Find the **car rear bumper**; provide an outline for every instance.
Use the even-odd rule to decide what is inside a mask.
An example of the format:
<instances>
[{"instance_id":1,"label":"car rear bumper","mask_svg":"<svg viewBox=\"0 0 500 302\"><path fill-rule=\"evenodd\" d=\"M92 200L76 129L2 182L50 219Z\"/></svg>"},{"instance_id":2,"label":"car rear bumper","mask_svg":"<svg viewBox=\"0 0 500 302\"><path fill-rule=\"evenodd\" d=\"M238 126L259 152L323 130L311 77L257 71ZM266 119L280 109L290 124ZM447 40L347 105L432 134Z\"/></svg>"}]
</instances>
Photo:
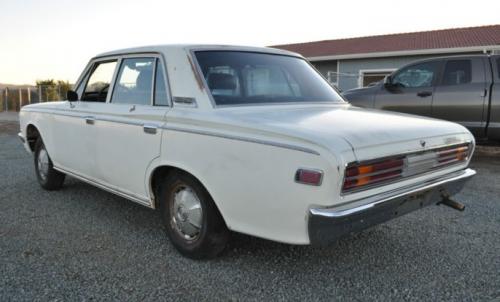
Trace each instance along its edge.
<instances>
[{"instance_id":1,"label":"car rear bumper","mask_svg":"<svg viewBox=\"0 0 500 302\"><path fill-rule=\"evenodd\" d=\"M435 204L459 192L467 181L477 173L471 169L466 169L460 171L448 174L444 176L415 185L405 187L379 195L368 198L358 206L351 208L313 208L309 210L309 217L308 228L310 243L316 245L325 245L333 242L343 235L362 230L369 227L389 220L429 205ZM361 203L357 200L356 205Z\"/></svg>"}]
</instances>

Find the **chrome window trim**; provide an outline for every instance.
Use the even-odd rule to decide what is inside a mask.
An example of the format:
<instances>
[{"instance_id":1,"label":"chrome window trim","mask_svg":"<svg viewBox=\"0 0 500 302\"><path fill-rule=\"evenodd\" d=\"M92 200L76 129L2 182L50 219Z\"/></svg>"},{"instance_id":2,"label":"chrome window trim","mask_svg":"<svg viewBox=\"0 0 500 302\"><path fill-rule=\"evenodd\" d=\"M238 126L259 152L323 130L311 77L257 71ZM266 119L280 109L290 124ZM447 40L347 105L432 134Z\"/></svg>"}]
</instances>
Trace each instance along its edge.
<instances>
[{"instance_id":1,"label":"chrome window trim","mask_svg":"<svg viewBox=\"0 0 500 302\"><path fill-rule=\"evenodd\" d=\"M108 88L111 88L113 83L117 68L115 68L119 65L120 61L118 57L110 57L104 60L95 60L94 62L93 58L89 63L87 69L83 72L75 86L76 87L80 88L80 85L83 85L81 95L78 96L78 104L79 102L98 103L107 103L110 95L110 90L108 90L108 93L106 97L106 101L104 102L96 102L82 101L81 99L87 87L88 81L94 70L95 72L95 67L100 64L110 62L116 62L117 65L115 67L112 78L110 82L110 87Z\"/></svg>"},{"instance_id":2,"label":"chrome window trim","mask_svg":"<svg viewBox=\"0 0 500 302\"><path fill-rule=\"evenodd\" d=\"M115 68L112 80L110 84L106 98L106 104L110 104L111 103L111 99L113 95L115 89L115 85L117 80L117 77L120 71L122 64L123 58L119 57L121 58L118 58L117 65Z\"/></svg>"},{"instance_id":3,"label":"chrome window trim","mask_svg":"<svg viewBox=\"0 0 500 302\"><path fill-rule=\"evenodd\" d=\"M195 78L199 78L202 83L204 89L209 98L213 108L215 109L219 108L238 107L257 106L280 105L298 105L321 104L348 104L336 88L329 84L322 74L306 59L298 54L288 53L277 53L270 51L269 52L256 50L247 50L235 48L233 49L227 49L219 47L191 47L189 50L189 58L195 70L193 71ZM266 103L237 104L231 105L217 105L210 91L207 83L195 54L197 52L201 52L203 51L216 51L239 52L256 53L292 57L304 60L308 65L313 67L314 71L320 75L323 80L338 94L343 102L333 102L335 101L327 102L284 102L278 103L274 102Z\"/></svg>"},{"instance_id":4,"label":"chrome window trim","mask_svg":"<svg viewBox=\"0 0 500 302\"><path fill-rule=\"evenodd\" d=\"M154 92L156 77L155 73L156 69L156 63L159 58L158 55L124 55L126 56L121 56L120 60L120 64L114 76L113 88L109 100L109 104L121 105L140 106L154 106ZM152 77L152 81L150 89L151 93L149 104L145 104L123 103L117 103L112 101L113 94L118 80L118 76L122 70L123 61L129 59L151 59L153 63Z\"/></svg>"},{"instance_id":5,"label":"chrome window trim","mask_svg":"<svg viewBox=\"0 0 500 302\"><path fill-rule=\"evenodd\" d=\"M161 107L172 107L172 98L170 80L168 73L167 65L166 60L162 52L149 52L132 52L100 56L93 57L89 62L84 70L76 82L75 87L79 87L82 83L86 85L85 81L87 74L92 67L97 63L101 63L103 62L117 60L117 66L121 66L121 59L124 58L154 57L159 59L163 66L163 70L164 80L167 97L167 105L161 105ZM116 79L117 71L120 68L116 68L113 77L113 89L114 87L114 82ZM80 94L78 102L82 101ZM106 103L110 103L107 97ZM108 90L108 96L112 96L109 92ZM152 106L157 106L152 103Z\"/></svg>"}]
</instances>

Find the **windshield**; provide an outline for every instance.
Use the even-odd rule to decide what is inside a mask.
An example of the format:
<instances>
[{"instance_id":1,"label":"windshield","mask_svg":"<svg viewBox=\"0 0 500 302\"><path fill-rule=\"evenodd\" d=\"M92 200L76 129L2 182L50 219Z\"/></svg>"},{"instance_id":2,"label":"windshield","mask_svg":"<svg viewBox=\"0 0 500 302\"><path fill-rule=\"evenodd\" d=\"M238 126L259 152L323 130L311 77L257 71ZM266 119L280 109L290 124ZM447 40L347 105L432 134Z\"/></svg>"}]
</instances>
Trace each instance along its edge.
<instances>
[{"instance_id":1,"label":"windshield","mask_svg":"<svg viewBox=\"0 0 500 302\"><path fill-rule=\"evenodd\" d=\"M233 105L267 103L322 102L344 102L335 90L303 59L296 57L263 53L236 51L196 51L195 55L216 105Z\"/></svg>"}]
</instances>

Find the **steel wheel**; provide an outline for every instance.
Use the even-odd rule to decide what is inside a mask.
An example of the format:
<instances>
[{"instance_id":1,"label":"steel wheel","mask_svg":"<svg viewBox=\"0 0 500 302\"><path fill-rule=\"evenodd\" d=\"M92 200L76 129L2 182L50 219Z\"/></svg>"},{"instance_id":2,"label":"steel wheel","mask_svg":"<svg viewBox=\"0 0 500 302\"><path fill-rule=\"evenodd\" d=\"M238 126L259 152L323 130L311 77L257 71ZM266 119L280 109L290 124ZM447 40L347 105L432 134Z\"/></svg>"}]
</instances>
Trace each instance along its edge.
<instances>
[{"instance_id":1,"label":"steel wheel","mask_svg":"<svg viewBox=\"0 0 500 302\"><path fill-rule=\"evenodd\" d=\"M42 147L39 152L38 155L37 162L39 175L42 180L46 180L49 172L49 159L48 154L44 147Z\"/></svg>"},{"instance_id":2,"label":"steel wheel","mask_svg":"<svg viewBox=\"0 0 500 302\"><path fill-rule=\"evenodd\" d=\"M174 191L173 202L171 205L171 222L172 226L178 233L181 237L188 241L194 241L199 237L202 225L203 213L201 202L196 193L192 188L184 185L179 185Z\"/></svg>"},{"instance_id":3,"label":"steel wheel","mask_svg":"<svg viewBox=\"0 0 500 302\"><path fill-rule=\"evenodd\" d=\"M40 138L36 141L34 159L35 170L38 182L44 189L49 190L56 190L62 187L65 178L64 174L54 169L53 164L49 155L42 140Z\"/></svg>"}]
</instances>

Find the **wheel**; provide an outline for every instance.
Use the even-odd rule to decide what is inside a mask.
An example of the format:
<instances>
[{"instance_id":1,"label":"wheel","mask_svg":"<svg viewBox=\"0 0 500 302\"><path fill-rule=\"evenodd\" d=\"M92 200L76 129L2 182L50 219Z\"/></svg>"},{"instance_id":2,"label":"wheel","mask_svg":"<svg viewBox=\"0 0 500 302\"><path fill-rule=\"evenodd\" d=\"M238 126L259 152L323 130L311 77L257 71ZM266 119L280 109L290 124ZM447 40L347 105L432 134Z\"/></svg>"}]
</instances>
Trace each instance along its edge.
<instances>
[{"instance_id":1,"label":"wheel","mask_svg":"<svg viewBox=\"0 0 500 302\"><path fill-rule=\"evenodd\" d=\"M56 170L53 168L53 164L47 151L41 138L36 141L34 157L35 169L38 181L42 188L49 190L56 190L61 188L63 184L66 175Z\"/></svg>"},{"instance_id":2,"label":"wheel","mask_svg":"<svg viewBox=\"0 0 500 302\"><path fill-rule=\"evenodd\" d=\"M175 172L168 175L162 183L159 192L161 216L168 236L176 249L185 256L194 259L208 259L213 258L220 254L224 249L229 238L229 232L221 215L211 197L205 188L193 177L187 174L179 172Z\"/></svg>"}]
</instances>

